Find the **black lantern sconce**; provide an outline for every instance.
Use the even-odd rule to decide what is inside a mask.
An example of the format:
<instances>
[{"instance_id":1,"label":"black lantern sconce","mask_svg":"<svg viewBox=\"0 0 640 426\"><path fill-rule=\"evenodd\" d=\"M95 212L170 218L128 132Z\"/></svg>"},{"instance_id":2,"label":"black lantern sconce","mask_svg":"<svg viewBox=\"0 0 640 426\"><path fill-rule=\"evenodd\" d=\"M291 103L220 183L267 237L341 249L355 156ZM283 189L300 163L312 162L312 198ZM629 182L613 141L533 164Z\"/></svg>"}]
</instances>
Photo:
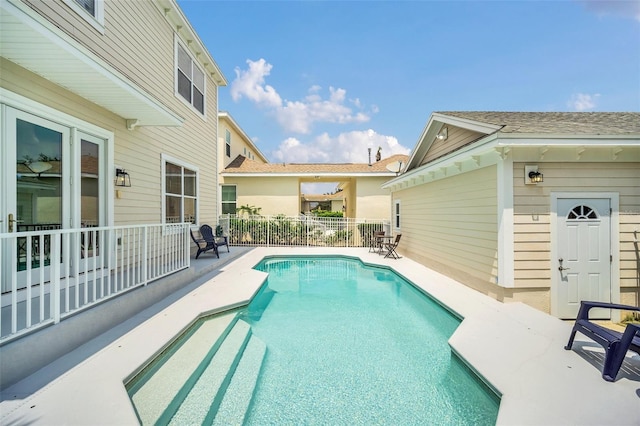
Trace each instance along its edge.
<instances>
[{"instance_id":1,"label":"black lantern sconce","mask_svg":"<svg viewBox=\"0 0 640 426\"><path fill-rule=\"evenodd\" d=\"M543 182L543 174L539 170L537 165L525 165L525 184L537 184Z\"/></svg>"},{"instance_id":2,"label":"black lantern sconce","mask_svg":"<svg viewBox=\"0 0 640 426\"><path fill-rule=\"evenodd\" d=\"M129 174L123 169L119 168L116 168L115 186L120 187L131 187L131 183Z\"/></svg>"}]
</instances>

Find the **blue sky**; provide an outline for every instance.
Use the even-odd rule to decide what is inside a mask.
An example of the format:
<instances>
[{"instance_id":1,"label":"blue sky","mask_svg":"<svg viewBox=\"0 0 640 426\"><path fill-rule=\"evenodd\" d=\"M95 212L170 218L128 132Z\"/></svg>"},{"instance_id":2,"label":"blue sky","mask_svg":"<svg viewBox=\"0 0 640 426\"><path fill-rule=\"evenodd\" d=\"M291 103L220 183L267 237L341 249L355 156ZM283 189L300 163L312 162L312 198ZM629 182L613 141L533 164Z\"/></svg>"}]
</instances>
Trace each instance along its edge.
<instances>
[{"instance_id":1,"label":"blue sky","mask_svg":"<svg viewBox=\"0 0 640 426\"><path fill-rule=\"evenodd\" d=\"M383 158L396 153L410 153L432 112L454 110L529 111L640 111L640 1L256 1L177 0L182 9L230 84L219 89L219 109L229 112L271 162L367 162L367 148L382 148Z\"/></svg>"}]
</instances>

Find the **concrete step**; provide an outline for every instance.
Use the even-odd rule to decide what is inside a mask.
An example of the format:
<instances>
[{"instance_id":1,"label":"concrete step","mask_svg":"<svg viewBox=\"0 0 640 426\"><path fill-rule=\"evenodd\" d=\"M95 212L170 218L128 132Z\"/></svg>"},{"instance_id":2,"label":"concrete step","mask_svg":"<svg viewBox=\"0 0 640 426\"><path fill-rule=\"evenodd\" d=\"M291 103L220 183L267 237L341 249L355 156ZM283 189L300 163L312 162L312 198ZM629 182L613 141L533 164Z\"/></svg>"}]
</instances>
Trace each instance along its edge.
<instances>
[{"instance_id":1,"label":"concrete step","mask_svg":"<svg viewBox=\"0 0 640 426\"><path fill-rule=\"evenodd\" d=\"M173 407L177 407L175 414L167 412L160 420L161 424L179 425L210 424L213 418L213 414L223 398L226 389L229 384L251 335L251 328L245 321L238 320L224 340L215 354L210 359L202 360L203 371L190 387L185 387L186 395L182 402L174 401ZM173 414L171 418L167 416Z\"/></svg>"},{"instance_id":2,"label":"concrete step","mask_svg":"<svg viewBox=\"0 0 640 426\"><path fill-rule=\"evenodd\" d=\"M226 333L236 317L235 313L220 316L205 322L190 335L183 336L184 339L181 344L169 349L170 357L162 364L152 365L149 372L150 376L146 379L133 384L128 391L143 425L157 423L166 413L167 409L173 402L207 356L216 349L216 342Z\"/></svg>"},{"instance_id":3,"label":"concrete step","mask_svg":"<svg viewBox=\"0 0 640 426\"><path fill-rule=\"evenodd\" d=\"M254 335L252 335L245 349L241 359L225 392L222 400L215 414L213 425L239 425L243 424L250 405L257 382L264 358L266 354L266 347L265 343Z\"/></svg>"}]
</instances>

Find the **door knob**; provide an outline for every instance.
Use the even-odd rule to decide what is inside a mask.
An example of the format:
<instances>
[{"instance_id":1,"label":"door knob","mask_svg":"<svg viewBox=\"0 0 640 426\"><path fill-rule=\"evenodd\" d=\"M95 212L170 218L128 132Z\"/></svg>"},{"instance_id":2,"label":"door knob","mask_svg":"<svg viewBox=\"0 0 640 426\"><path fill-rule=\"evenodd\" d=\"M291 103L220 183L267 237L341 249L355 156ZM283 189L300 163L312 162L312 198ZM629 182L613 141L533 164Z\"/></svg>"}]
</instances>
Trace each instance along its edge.
<instances>
[{"instance_id":1,"label":"door knob","mask_svg":"<svg viewBox=\"0 0 640 426\"><path fill-rule=\"evenodd\" d=\"M562 266L563 260L562 258L559 258L559 264L560 264L558 268L559 271L568 270L571 268L566 268Z\"/></svg>"},{"instance_id":2,"label":"door knob","mask_svg":"<svg viewBox=\"0 0 640 426\"><path fill-rule=\"evenodd\" d=\"M24 221L14 219L14 213L13 215L12 213L8 215L8 231L9 233L13 232L13 224L16 223L21 223Z\"/></svg>"}]
</instances>

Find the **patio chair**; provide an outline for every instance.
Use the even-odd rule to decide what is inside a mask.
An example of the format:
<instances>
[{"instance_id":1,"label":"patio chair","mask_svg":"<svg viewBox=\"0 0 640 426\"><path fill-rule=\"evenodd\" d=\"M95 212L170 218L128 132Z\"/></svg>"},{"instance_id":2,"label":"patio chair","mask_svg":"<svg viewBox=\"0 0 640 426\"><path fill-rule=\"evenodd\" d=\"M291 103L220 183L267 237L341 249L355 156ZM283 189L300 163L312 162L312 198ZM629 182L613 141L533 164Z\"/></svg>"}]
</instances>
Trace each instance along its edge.
<instances>
[{"instance_id":1,"label":"patio chair","mask_svg":"<svg viewBox=\"0 0 640 426\"><path fill-rule=\"evenodd\" d=\"M576 332L580 332L599 344L605 349L605 359L602 374L603 380L614 382L625 357L627 351L630 350L640 354L640 325L628 323L623 333L606 328L595 323L589 320L589 310L593 308L599 308L623 310L636 311L640 312L640 307L601 302L582 301L576 321L571 333L568 343L565 347L566 350L571 350Z\"/></svg>"},{"instance_id":2,"label":"patio chair","mask_svg":"<svg viewBox=\"0 0 640 426\"><path fill-rule=\"evenodd\" d=\"M203 253L208 251L213 250L219 259L219 255L218 251L217 246L214 239L212 238L207 239L203 233L203 227L208 226L210 232L211 228L207 225L203 225L200 229L200 232L203 238L196 238L191 229L190 231L192 239L196 245L198 250L197 249L196 260Z\"/></svg>"},{"instance_id":3,"label":"patio chair","mask_svg":"<svg viewBox=\"0 0 640 426\"><path fill-rule=\"evenodd\" d=\"M386 258L390 257L395 259L399 259L401 257L397 254L396 249L400 241L402 234L398 233L393 241L387 242L384 243L384 248L385 248L387 252L385 256L384 257Z\"/></svg>"},{"instance_id":4,"label":"patio chair","mask_svg":"<svg viewBox=\"0 0 640 426\"><path fill-rule=\"evenodd\" d=\"M370 242L369 252L379 252L382 248L382 238L380 238L384 236L384 231L374 231L371 237Z\"/></svg>"}]
</instances>

